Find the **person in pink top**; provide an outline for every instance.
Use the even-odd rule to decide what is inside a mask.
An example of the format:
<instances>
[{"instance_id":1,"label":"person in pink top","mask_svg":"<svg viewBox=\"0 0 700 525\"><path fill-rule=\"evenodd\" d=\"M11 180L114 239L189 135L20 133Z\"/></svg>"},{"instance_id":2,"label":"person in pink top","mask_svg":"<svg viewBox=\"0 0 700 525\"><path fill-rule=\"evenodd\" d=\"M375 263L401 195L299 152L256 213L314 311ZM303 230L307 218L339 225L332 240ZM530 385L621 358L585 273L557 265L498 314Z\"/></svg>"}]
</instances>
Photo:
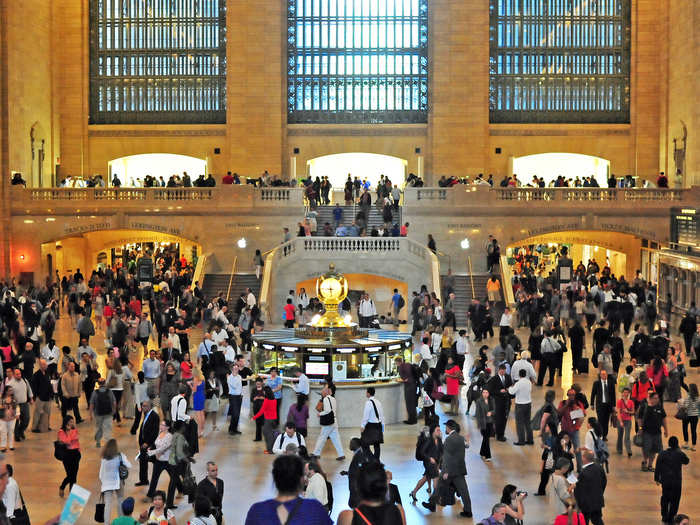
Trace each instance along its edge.
<instances>
[{"instance_id":1,"label":"person in pink top","mask_svg":"<svg viewBox=\"0 0 700 525\"><path fill-rule=\"evenodd\" d=\"M61 484L59 490L59 496L64 498L65 488L68 484L70 491L77 480L77 476L81 457L78 431L76 427L75 420L72 416L68 415L63 418L63 423L57 434L57 440L65 445L65 450L63 451L61 460L65 469L66 475Z\"/></svg>"},{"instance_id":2,"label":"person in pink top","mask_svg":"<svg viewBox=\"0 0 700 525\"><path fill-rule=\"evenodd\" d=\"M622 397L617 401L616 410L618 421L617 453L622 455L623 449L623 436L627 452L629 458L632 456L632 452L630 438L632 419L635 413L635 407L634 403L630 397L631 391L630 387L625 387L622 392Z\"/></svg>"},{"instance_id":3,"label":"person in pink top","mask_svg":"<svg viewBox=\"0 0 700 525\"><path fill-rule=\"evenodd\" d=\"M454 362L453 358L450 356L447 361L445 372L447 395L452 397L450 398L451 414L457 414L459 409L459 385L462 375L460 368Z\"/></svg>"},{"instance_id":4,"label":"person in pink top","mask_svg":"<svg viewBox=\"0 0 700 525\"><path fill-rule=\"evenodd\" d=\"M654 388L659 395L659 398L663 404L664 395L667 379L669 375L668 369L665 362L661 357L657 356L647 368L647 374L649 378L654 384Z\"/></svg>"}]
</instances>

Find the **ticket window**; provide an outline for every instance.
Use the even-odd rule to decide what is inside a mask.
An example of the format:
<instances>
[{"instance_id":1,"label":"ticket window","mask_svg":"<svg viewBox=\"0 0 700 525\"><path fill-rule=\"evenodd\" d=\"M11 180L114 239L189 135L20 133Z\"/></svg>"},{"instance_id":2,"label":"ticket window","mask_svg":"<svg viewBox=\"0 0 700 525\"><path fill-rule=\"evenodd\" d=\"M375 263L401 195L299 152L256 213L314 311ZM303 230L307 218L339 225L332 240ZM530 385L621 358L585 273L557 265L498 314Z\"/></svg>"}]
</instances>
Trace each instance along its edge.
<instances>
[{"instance_id":1,"label":"ticket window","mask_svg":"<svg viewBox=\"0 0 700 525\"><path fill-rule=\"evenodd\" d=\"M302 369L307 376L312 379L324 379L331 374L331 362L329 354L321 354L309 353L304 355L304 366Z\"/></svg>"},{"instance_id":2,"label":"ticket window","mask_svg":"<svg viewBox=\"0 0 700 525\"><path fill-rule=\"evenodd\" d=\"M367 354L363 353L333 353L333 379L356 379L361 377L362 370L361 365L368 364Z\"/></svg>"}]
</instances>

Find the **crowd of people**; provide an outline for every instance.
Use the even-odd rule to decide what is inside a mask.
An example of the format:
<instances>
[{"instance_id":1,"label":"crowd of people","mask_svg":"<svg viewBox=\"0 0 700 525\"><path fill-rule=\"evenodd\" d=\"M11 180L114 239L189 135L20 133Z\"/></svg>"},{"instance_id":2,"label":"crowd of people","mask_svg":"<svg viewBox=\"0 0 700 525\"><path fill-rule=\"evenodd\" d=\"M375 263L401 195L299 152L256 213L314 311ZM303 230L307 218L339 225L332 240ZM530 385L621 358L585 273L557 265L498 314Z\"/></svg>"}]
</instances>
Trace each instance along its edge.
<instances>
[{"instance_id":1,"label":"crowd of people","mask_svg":"<svg viewBox=\"0 0 700 525\"><path fill-rule=\"evenodd\" d=\"M100 455L98 510L108 524L116 512L118 524L164 520L174 524L177 494L186 495L199 523L222 524L224 487L216 463L207 463L207 476L198 483L191 471L201 440L218 435L222 407L229 424L220 428L235 440L241 436L240 417L247 412L254 422L254 440L264 442L263 452L277 456L272 470L279 497L251 506L246 523L270 523L271 516L296 522L330 523L333 486L318 461L330 439L338 462L344 462L346 446L338 426L338 411L354 409L337 405L333 380L327 377L317 404L310 403L310 381L298 367L285 372L298 397L285 414L280 414L283 378L275 367L254 376L251 366L251 333L265 329L254 293L247 289L230 308L222 294L208 299L191 279L193 269L186 260L164 252L156 261L153 286L146 291L136 282L134 265L96 270L86 279L79 271L33 288L3 282L0 302L3 416L0 425L0 451L10 454L33 433L48 432L54 404L61 408L61 425L56 434L55 453L66 473L58 488L61 497L78 482L83 455ZM649 316L657 300L654 287L638 276L630 283L591 262L575 270L573 282L563 286L553 277L515 282L516 312L509 311L487 285L484 300L474 299L464 320L454 310L455 292L447 278L443 301L425 287L412 293L408 307L415 343L411 360L396 359L393 372L403 383L408 425L415 425L421 415L426 426L419 431L415 454L422 475L409 495L414 504L423 485L430 490L423 507L432 512L461 498L461 516L472 516L464 452L471 442L478 442L459 421L464 408L480 431L480 457L488 463L506 440L507 421L513 411L517 437L512 446L540 448L542 461L534 465L540 480L535 496L544 496L550 490L561 516L579 516L595 524L602 523L607 478L615 475L615 456L607 439L614 429L617 455L632 457L641 446L641 469L662 486L662 521L678 523L683 467L696 447L699 404L697 384L684 381L700 350L696 308L687 312L679 327L684 344L671 341L671 317ZM339 513L338 523L355 523L363 516L373 524L406 523L399 490L380 459L385 423L382 404L369 386L365 405L356 414L360 434L347 442L352 457L347 471L351 510ZM131 464L112 434L126 417L139 448L137 487L143 487L151 505L139 512L124 490ZM527 492L509 483L483 523L500 524L524 519ZM596 375L588 396L576 380L560 401L554 390L544 392L544 405L533 411L533 389L552 386L569 361L576 375L591 370ZM303 290L289 292L284 323L293 327L323 307ZM679 403L675 416L683 421L683 440L668 435L667 403ZM357 303L357 317L365 327L378 316L368 295ZM75 335L59 347L54 339L59 317L67 316ZM310 417L318 418L319 431L313 449L308 448ZM11 515L22 508L6 489L5 510ZM401 295L395 290L391 317L399 317ZM584 355L586 330L591 331L592 355ZM168 476L167 491L157 490L164 471ZM529 329L528 341L520 341L521 325ZM440 412L452 418L440 425ZM105 346L104 367L97 362ZM84 445L89 435L96 448Z\"/></svg>"}]
</instances>

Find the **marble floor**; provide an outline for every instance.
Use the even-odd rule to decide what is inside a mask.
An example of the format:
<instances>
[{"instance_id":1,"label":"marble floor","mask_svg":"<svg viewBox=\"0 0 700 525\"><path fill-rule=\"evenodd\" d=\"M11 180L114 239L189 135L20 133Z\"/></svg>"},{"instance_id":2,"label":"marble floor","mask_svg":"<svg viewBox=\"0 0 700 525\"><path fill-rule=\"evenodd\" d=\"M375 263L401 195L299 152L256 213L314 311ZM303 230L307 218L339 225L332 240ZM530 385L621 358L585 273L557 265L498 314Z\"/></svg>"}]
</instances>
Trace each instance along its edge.
<instances>
[{"instance_id":1,"label":"marble floor","mask_svg":"<svg viewBox=\"0 0 700 525\"><path fill-rule=\"evenodd\" d=\"M499 500L503 486L509 482L530 493L525 502L525 524L552 524L556 507L551 495L544 497L531 496L537 490L541 450L536 446L514 447L515 428L512 415L508 425L506 443L492 441L493 462L484 463L478 453L481 438L473 418L463 415L458 418L464 432L470 434L472 444L467 453L468 484L471 496L475 523L488 516L492 505ZM255 501L273 496L274 492L270 474L273 457L264 454L260 443L253 443L254 427L246 416L247 408L242 416L242 435L233 438L225 432L212 432L208 425L193 472L201 480L208 459L218 462L220 476L225 482L224 512L226 525L243 524L248 507ZM7 454L7 461L15 466L15 476L22 490L33 523L42 523L61 512L63 501L58 494L58 486L64 475L62 464L53 458L54 432L45 434L28 433L28 439ZM611 456L604 517L607 524L660 523L659 502L661 490L654 484L652 474L640 472L640 449L636 449L632 459L614 453L615 431L611 435ZM400 490L409 524L447 524L456 520L473 523L458 516L461 506L442 508L432 515L419 504L428 498L424 487L418 505L412 505L408 494L422 473L422 467L413 457L418 426L399 425L387 426L381 458L391 472ZM95 448L93 426L87 421L79 426L83 454L77 483L94 492L79 522L83 524L93 523L94 506L99 488L98 478L100 450ZM338 473L350 464L336 462L333 448L328 443L322 458L322 464L334 486L335 503L333 517L347 506L347 479ZM687 451L692 461L684 470L684 488L680 511L697 518L700 514L700 501L693 497L700 487L700 471L697 467L699 453ZM138 451L136 437L129 434L130 419L113 430L121 449L133 459ZM135 515L149 507L143 500L147 487L133 487L139 476L134 468L126 484L126 493L137 500ZM62 315L55 338L60 346L75 343L76 338L68 320ZM667 402L671 434L681 436L681 423L674 419L675 407ZM179 499L181 503L176 513L178 523L185 524L191 515L191 507ZM589 394L593 375L573 376ZM359 432L359 428L341 430L344 445ZM535 387L533 407L542 405L544 389ZM56 430L60 425L60 411L53 409L51 427ZM686 382L698 382L698 370L693 370ZM165 489L168 476L161 476L161 488ZM99 332L94 341L101 341L105 338ZM224 416L220 415L219 427L224 426ZM448 418L439 410L442 422ZM310 438L315 443L316 434L312 431ZM559 378L555 386L561 392ZM81 411L86 411L82 397ZM362 414L358 408L358 424Z\"/></svg>"}]
</instances>

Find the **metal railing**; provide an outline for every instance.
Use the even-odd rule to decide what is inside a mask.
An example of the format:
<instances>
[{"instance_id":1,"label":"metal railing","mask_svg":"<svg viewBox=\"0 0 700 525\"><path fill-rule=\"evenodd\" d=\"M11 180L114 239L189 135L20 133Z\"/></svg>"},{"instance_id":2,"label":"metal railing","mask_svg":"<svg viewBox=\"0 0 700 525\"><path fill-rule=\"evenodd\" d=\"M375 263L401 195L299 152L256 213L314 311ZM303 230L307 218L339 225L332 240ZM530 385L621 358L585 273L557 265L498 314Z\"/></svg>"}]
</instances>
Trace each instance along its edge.
<instances>
[{"instance_id":1,"label":"metal railing","mask_svg":"<svg viewBox=\"0 0 700 525\"><path fill-rule=\"evenodd\" d=\"M227 304L230 298L230 294L234 275L235 274L235 270L237 263L237 256L235 256L233 262L230 276L226 295Z\"/></svg>"},{"instance_id":2,"label":"metal railing","mask_svg":"<svg viewBox=\"0 0 700 525\"><path fill-rule=\"evenodd\" d=\"M202 289L204 284L204 280L205 272L206 265L209 254L206 253L199 256L197 260L197 264L193 273L192 280L193 286L194 283L199 281L200 289Z\"/></svg>"},{"instance_id":3,"label":"metal railing","mask_svg":"<svg viewBox=\"0 0 700 525\"><path fill-rule=\"evenodd\" d=\"M588 202L603 201L682 201L687 189L662 189L642 188L638 189L610 188L520 188L492 188L491 191L495 191L499 200L510 201L584 201Z\"/></svg>"},{"instance_id":4,"label":"metal railing","mask_svg":"<svg viewBox=\"0 0 700 525\"><path fill-rule=\"evenodd\" d=\"M499 262L503 295L506 306L511 307L515 304L515 301L513 289L513 275L512 268L508 265L507 256L501 254Z\"/></svg>"},{"instance_id":5,"label":"metal railing","mask_svg":"<svg viewBox=\"0 0 700 525\"><path fill-rule=\"evenodd\" d=\"M474 298L476 297L473 276L473 269L472 267L471 256L467 256L467 260L469 271L469 276L472 294L473 299Z\"/></svg>"}]
</instances>

